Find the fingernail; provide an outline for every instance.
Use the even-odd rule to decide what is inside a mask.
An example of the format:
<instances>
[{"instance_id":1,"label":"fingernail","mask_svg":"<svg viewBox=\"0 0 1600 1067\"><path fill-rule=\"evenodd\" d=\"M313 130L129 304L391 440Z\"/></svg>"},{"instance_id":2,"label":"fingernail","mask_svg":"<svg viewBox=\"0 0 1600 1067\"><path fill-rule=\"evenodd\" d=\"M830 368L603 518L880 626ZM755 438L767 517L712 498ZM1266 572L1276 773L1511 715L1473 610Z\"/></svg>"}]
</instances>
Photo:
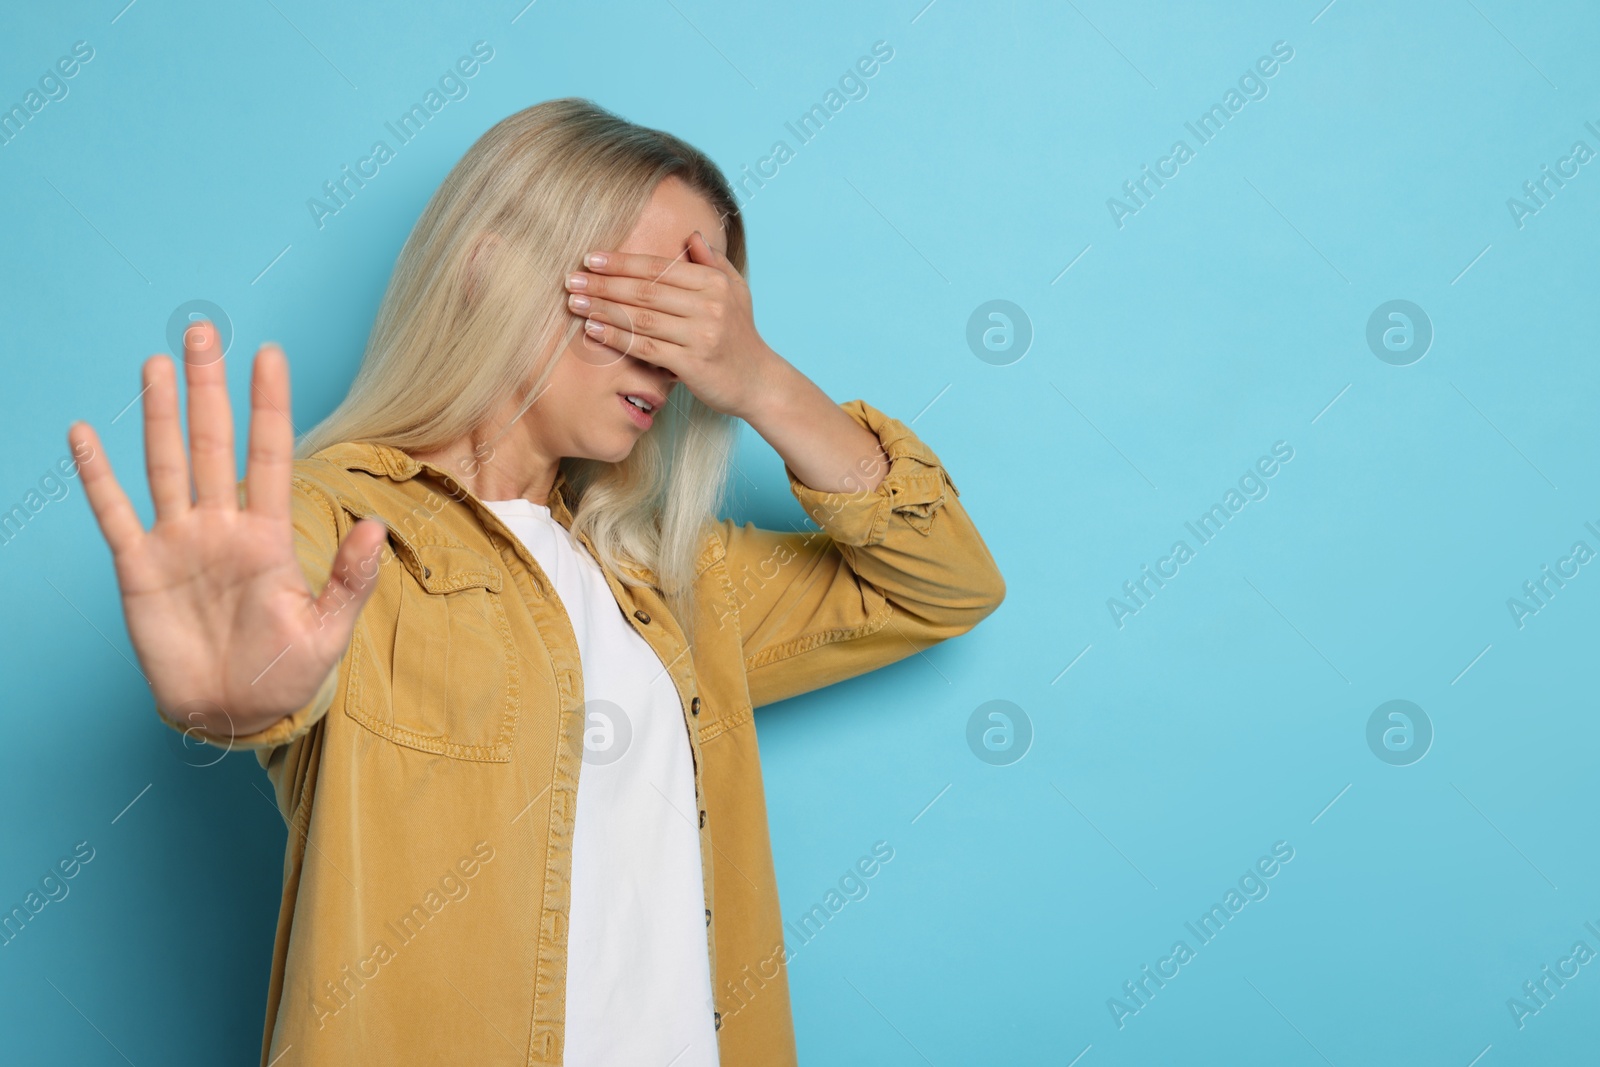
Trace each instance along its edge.
<instances>
[{"instance_id":1,"label":"fingernail","mask_svg":"<svg viewBox=\"0 0 1600 1067\"><path fill-rule=\"evenodd\" d=\"M586 322L585 328L586 332L595 335L600 335L603 331L603 325L597 321L591 319Z\"/></svg>"},{"instance_id":2,"label":"fingernail","mask_svg":"<svg viewBox=\"0 0 1600 1067\"><path fill-rule=\"evenodd\" d=\"M570 276L567 281L568 287L575 290L581 290L586 288L587 280L584 275L575 273Z\"/></svg>"},{"instance_id":3,"label":"fingernail","mask_svg":"<svg viewBox=\"0 0 1600 1067\"><path fill-rule=\"evenodd\" d=\"M590 300L585 296L578 294L574 294L569 297L569 304L574 310L581 311L587 310L590 306Z\"/></svg>"},{"instance_id":4,"label":"fingernail","mask_svg":"<svg viewBox=\"0 0 1600 1067\"><path fill-rule=\"evenodd\" d=\"M586 267L594 269L603 269L606 265L608 260L607 256L601 253L591 253L585 255L583 261Z\"/></svg>"}]
</instances>

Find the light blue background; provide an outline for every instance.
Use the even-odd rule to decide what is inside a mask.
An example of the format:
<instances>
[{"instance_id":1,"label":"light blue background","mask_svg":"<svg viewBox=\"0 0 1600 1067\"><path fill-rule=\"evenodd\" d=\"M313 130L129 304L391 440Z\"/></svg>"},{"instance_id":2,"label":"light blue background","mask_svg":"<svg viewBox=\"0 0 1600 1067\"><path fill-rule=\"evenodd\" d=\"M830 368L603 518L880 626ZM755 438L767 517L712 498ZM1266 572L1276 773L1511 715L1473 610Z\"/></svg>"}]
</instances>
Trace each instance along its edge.
<instances>
[{"instance_id":1,"label":"light blue background","mask_svg":"<svg viewBox=\"0 0 1600 1067\"><path fill-rule=\"evenodd\" d=\"M1597 564L1588 566L1519 630L1505 602L1597 525L1595 308L1600 162L1591 162L1520 229L1506 202L1600 124L1599 17L1591 4L1471 0L1377 3L828 3L766 9L700 0L603 4L242 3L113 0L0 15L0 103L10 105L80 39L96 56L1 154L5 509L64 455L70 420L92 422L147 520L138 405L139 369L183 301L215 300L238 332L230 368L236 409L247 407L248 352L272 338L290 354L301 428L328 412L349 384L395 255L427 197L468 144L500 117L542 99L579 94L702 146L734 177L785 138L797 154L747 205L757 321L768 341L839 400L860 397L910 422L946 463L1010 583L1004 607L966 638L758 716L784 916L798 920L876 840L896 855L793 961L790 976L802 1063L845 1064L1551 1064L1586 1062L1600 1036L1600 963L1591 963L1519 1030L1505 1002L1600 924L1595 828ZM108 556L76 482L0 551L4 599L3 909L82 839L97 856L0 956L0 1034L13 1062L249 1064L257 1060L285 832L252 754L198 770L177 757L133 664ZM305 204L480 38L495 58L320 231ZM1295 457L1138 615L1114 626L1105 603L1281 439ZM1295 859L1122 1029L1106 1003L1159 957L1277 840ZM1278 40L1295 51L1255 99L1120 230L1105 201L1160 156ZM1372 709L1398 697L1424 707L1437 733L1427 757L1406 768L1381 763L1364 740ZM1391 298L1421 304L1437 332L1425 359L1396 368L1366 347L1367 317ZM1009 366L980 361L964 341L968 315L992 298L1017 302L1032 320L1032 350ZM736 513L768 526L800 522L772 450L746 434ZM980 762L965 742L968 715L995 698L1016 702L1033 723L1033 748L1009 767ZM880 39L895 55L814 141L801 147L785 129Z\"/></svg>"}]
</instances>

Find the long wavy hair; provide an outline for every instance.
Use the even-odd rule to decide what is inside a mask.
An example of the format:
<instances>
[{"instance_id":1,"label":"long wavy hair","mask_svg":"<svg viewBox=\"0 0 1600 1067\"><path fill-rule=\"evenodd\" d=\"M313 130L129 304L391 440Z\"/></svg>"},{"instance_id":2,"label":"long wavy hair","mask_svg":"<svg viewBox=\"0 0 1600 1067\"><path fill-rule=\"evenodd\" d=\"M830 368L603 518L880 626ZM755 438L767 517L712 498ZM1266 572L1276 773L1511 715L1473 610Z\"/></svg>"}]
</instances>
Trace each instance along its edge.
<instances>
[{"instance_id":1,"label":"long wavy hair","mask_svg":"<svg viewBox=\"0 0 1600 1067\"><path fill-rule=\"evenodd\" d=\"M672 175L706 198L724 222L729 261L744 275L747 255L742 218L726 177L705 154L671 134L627 121L584 98L562 98L534 105L502 119L479 138L446 175L404 243L378 312L358 373L343 401L296 444L297 459L346 440L384 443L409 452L435 450L481 428L500 434L510 426L487 426L507 397L527 392L514 419L540 416L532 407L583 322L568 310L563 282L589 249L615 247L631 233L659 182ZM621 463L563 458L573 533L587 532L599 558L626 584L659 588L685 631L692 629L692 581L708 518L714 519L724 491L737 425L675 382L655 423Z\"/></svg>"}]
</instances>

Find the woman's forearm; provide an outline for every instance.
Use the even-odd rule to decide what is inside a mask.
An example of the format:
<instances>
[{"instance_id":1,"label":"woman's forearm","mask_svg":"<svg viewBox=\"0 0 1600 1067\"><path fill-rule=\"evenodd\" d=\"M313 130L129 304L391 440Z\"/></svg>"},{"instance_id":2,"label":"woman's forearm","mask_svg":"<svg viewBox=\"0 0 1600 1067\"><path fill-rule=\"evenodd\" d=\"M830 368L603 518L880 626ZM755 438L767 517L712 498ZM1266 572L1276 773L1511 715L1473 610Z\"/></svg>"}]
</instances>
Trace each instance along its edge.
<instances>
[{"instance_id":1,"label":"woman's forearm","mask_svg":"<svg viewBox=\"0 0 1600 1067\"><path fill-rule=\"evenodd\" d=\"M753 402L740 415L769 443L803 484L819 491L850 493L875 490L887 472L888 459L874 434L853 420L824 391L784 358L768 349L762 360L761 385Z\"/></svg>"}]
</instances>

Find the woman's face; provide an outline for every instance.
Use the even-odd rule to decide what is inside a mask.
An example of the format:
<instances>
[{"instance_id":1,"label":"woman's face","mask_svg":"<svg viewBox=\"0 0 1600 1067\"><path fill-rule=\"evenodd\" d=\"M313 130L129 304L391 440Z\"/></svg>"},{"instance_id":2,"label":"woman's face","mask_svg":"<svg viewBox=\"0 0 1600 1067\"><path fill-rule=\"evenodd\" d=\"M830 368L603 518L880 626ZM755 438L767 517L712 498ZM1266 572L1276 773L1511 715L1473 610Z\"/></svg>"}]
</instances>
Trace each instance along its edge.
<instances>
[{"instance_id":1,"label":"woman's face","mask_svg":"<svg viewBox=\"0 0 1600 1067\"><path fill-rule=\"evenodd\" d=\"M624 460L656 416L645 414L623 398L630 394L647 400L659 413L678 379L667 369L594 342L581 330L561 354L548 386L533 408L540 414L535 423L550 437L544 443L552 455L616 462ZM669 177L658 185L633 231L613 252L644 254L688 262L687 246L691 233L698 229L714 249L726 253L726 238L718 215L709 202L676 177Z\"/></svg>"}]
</instances>

